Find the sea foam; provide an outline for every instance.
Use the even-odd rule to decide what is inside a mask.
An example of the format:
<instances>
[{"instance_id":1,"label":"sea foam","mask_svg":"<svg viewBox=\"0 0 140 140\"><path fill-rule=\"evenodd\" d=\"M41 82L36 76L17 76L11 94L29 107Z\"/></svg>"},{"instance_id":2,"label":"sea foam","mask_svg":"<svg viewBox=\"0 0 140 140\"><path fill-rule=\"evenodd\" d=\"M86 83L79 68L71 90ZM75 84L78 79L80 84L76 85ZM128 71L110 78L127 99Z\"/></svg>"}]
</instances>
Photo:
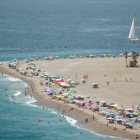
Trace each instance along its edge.
<instances>
[{"instance_id":1,"label":"sea foam","mask_svg":"<svg viewBox=\"0 0 140 140\"><path fill-rule=\"evenodd\" d=\"M9 77L8 80L13 81L22 81L22 80L17 78Z\"/></svg>"}]
</instances>

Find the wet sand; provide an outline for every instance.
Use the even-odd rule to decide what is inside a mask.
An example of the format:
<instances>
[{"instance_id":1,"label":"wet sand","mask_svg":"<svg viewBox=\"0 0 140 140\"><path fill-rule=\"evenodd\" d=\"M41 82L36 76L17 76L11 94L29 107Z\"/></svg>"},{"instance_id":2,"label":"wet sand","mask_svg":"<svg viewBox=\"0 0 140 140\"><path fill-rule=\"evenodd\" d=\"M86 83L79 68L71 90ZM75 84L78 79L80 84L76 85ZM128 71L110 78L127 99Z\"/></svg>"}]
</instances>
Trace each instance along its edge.
<instances>
[{"instance_id":1,"label":"wet sand","mask_svg":"<svg viewBox=\"0 0 140 140\"><path fill-rule=\"evenodd\" d=\"M140 72L140 68L129 68L125 67L126 63L126 59L121 57L117 58L93 58L63 59L59 59L51 61L44 60L40 61L34 61L36 67L40 67L42 71L45 68L50 75L59 75L63 76L65 81L69 78L81 84L77 86L75 94L79 94L87 97L89 96L95 101L100 100L98 101L104 100L108 103L115 103L119 105L123 105L125 109L134 106L136 110L136 105L140 104L140 77L139 79ZM36 99L38 100L45 106L49 105L55 107L57 110L58 104L60 107L60 113L64 108L67 113L66 115L70 114L70 116L76 119L79 123L92 130L98 133L106 135L110 135L125 138L132 139L135 137L130 135L136 134L140 134L140 129L135 130L128 130L128 129L124 131L124 126L121 125L111 124L107 127L108 122L105 117L99 118L98 114L92 112L85 109L80 108L74 105L65 103L61 101L52 100L47 96L42 96L41 93L45 88L47 86L40 86L39 82L44 80L39 76L29 77L25 77L21 75L14 70L8 67L8 63L4 63L3 65L0 65L0 71L4 73L21 79L30 85L31 85L34 90L34 94ZM88 76L87 82L84 85L81 80L86 73ZM20 60L19 67L25 69L25 67L28 64ZM92 87L92 83L99 83L99 88L95 89ZM100 107L100 111L103 110L112 111L105 108ZM58 89L55 85L52 85L53 90ZM30 88L28 93L32 94L32 89ZM85 123L85 118L88 118L88 123ZM70 110L71 105L75 109ZM113 130L116 125L117 130ZM95 119L92 118L94 113ZM77 74L77 78L75 78L75 74ZM107 85L107 81L109 81L109 85ZM132 83L130 80L132 77ZM112 112L115 113L114 109ZM127 82L125 81L127 77ZM130 59L132 58L127 58ZM116 82L115 80L116 77Z\"/></svg>"}]
</instances>

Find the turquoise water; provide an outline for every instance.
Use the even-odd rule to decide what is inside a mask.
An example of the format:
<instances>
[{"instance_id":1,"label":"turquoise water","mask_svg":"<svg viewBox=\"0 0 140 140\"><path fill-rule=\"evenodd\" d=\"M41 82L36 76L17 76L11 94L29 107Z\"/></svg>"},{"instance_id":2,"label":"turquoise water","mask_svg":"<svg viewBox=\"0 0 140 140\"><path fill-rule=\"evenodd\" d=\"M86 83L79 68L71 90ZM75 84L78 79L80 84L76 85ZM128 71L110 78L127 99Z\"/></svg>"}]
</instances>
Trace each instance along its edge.
<instances>
[{"instance_id":1,"label":"turquoise water","mask_svg":"<svg viewBox=\"0 0 140 140\"><path fill-rule=\"evenodd\" d=\"M52 108L50 108L43 110L42 107L36 106L36 100L30 97L30 95L25 96L24 91L28 90L28 85L19 79L12 78L11 76L5 75L2 76L0 72L0 95L1 99L0 104L0 139L3 140L33 140L83 140L88 139L105 140L107 136L102 136L98 134L92 133L88 130L83 127L81 127L77 126L76 122L73 118L65 117L62 116ZM35 120L39 119L43 120L42 122L38 122ZM115 138L114 136L114 139L121 139L119 138ZM9 88L6 91L5 88ZM13 97L14 94L14 99L10 97ZM19 96L20 93L20 98Z\"/></svg>"}]
</instances>

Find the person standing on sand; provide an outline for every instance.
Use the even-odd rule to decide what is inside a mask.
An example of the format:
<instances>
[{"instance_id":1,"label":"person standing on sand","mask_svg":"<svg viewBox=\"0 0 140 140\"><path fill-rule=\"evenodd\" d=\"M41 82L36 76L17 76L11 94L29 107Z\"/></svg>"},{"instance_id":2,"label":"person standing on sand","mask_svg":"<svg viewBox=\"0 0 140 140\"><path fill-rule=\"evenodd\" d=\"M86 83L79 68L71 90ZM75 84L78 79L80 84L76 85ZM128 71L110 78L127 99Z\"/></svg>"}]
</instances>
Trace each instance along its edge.
<instances>
[{"instance_id":1,"label":"person standing on sand","mask_svg":"<svg viewBox=\"0 0 140 140\"><path fill-rule=\"evenodd\" d=\"M26 90L25 92L25 97L26 95Z\"/></svg>"},{"instance_id":2,"label":"person standing on sand","mask_svg":"<svg viewBox=\"0 0 140 140\"><path fill-rule=\"evenodd\" d=\"M109 85L109 81L107 81L107 85Z\"/></svg>"},{"instance_id":3,"label":"person standing on sand","mask_svg":"<svg viewBox=\"0 0 140 140\"><path fill-rule=\"evenodd\" d=\"M77 74L76 73L75 78L77 78Z\"/></svg>"},{"instance_id":4,"label":"person standing on sand","mask_svg":"<svg viewBox=\"0 0 140 140\"><path fill-rule=\"evenodd\" d=\"M94 119L94 113L93 115L93 121Z\"/></svg>"}]
</instances>

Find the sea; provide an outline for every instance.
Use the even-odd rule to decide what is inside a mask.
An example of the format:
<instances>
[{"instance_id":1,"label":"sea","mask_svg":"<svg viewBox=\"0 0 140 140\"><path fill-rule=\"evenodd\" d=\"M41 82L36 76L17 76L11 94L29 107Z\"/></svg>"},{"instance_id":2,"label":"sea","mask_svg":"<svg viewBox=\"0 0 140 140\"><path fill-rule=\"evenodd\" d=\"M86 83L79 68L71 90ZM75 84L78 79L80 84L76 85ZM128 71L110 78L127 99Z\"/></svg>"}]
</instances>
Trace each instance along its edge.
<instances>
[{"instance_id":1,"label":"sea","mask_svg":"<svg viewBox=\"0 0 140 140\"><path fill-rule=\"evenodd\" d=\"M121 53L127 52L130 53L134 51L140 54L140 43L133 43L128 41L128 37L133 18L135 16L135 30L136 36L140 36L140 15L139 13L140 1L138 0L73 0L14 0L0 0L0 63L8 61L15 58L19 60L23 60L28 57L43 59L48 56L58 56L62 60L66 54L67 58L71 55L75 55L78 57L92 54L97 57L100 57L100 54L113 54L117 56ZM98 134L78 125L75 119L68 117L62 117L61 114L51 107L46 110L36 104L38 101L27 94L26 98L23 92L28 90L29 86L21 80L8 75L2 75L0 72L0 98L1 96L0 105L0 140L68 140L83 140L87 139L104 140L108 138L106 136ZM42 122L36 122L37 118L43 120ZM114 139L120 139L122 138L110 137ZM4 89L8 87L8 91ZM63 119L63 122L59 121Z\"/></svg>"}]
</instances>

